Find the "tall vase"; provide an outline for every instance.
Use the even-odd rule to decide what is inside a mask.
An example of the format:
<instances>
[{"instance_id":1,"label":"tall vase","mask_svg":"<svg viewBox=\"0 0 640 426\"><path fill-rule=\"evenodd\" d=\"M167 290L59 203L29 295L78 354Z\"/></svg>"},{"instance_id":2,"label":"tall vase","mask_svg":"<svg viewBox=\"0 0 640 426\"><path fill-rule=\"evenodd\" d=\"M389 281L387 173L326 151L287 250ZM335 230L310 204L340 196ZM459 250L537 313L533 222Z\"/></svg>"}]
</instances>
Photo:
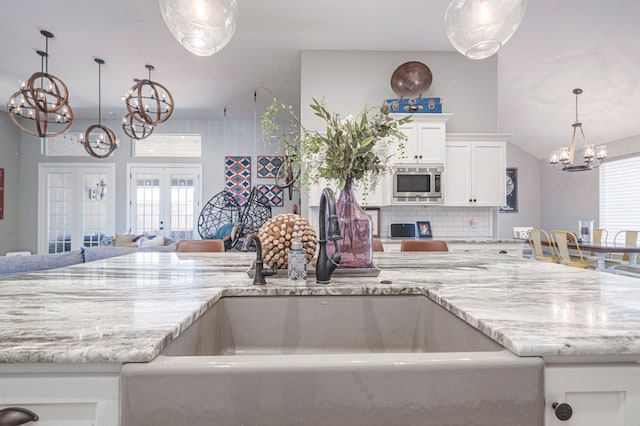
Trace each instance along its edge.
<instances>
[{"instance_id":1,"label":"tall vase","mask_svg":"<svg viewBox=\"0 0 640 426\"><path fill-rule=\"evenodd\" d=\"M370 217L367 214L359 205L354 192L353 185L353 179L349 178L344 187L341 191L336 205L340 228L342 233L343 239L338 241L339 251L343 259L338 268L370 268L374 267L373 262L372 239L372 225ZM330 243L327 245L329 256L335 251L333 244Z\"/></svg>"}]
</instances>

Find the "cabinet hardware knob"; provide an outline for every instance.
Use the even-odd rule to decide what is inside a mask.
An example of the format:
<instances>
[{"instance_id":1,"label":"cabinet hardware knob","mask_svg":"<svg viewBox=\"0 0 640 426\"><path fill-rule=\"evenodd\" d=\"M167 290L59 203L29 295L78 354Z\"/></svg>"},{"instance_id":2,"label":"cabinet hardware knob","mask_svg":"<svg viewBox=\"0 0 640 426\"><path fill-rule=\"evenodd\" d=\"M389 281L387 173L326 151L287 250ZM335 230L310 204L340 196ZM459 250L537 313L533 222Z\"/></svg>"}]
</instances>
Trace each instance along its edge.
<instances>
[{"instance_id":1,"label":"cabinet hardware knob","mask_svg":"<svg viewBox=\"0 0 640 426\"><path fill-rule=\"evenodd\" d=\"M424 157L421 155L419 155L419 158L421 159Z\"/></svg>"},{"instance_id":2,"label":"cabinet hardware knob","mask_svg":"<svg viewBox=\"0 0 640 426\"><path fill-rule=\"evenodd\" d=\"M416 155L414 155L414 159L417 159L419 157Z\"/></svg>"},{"instance_id":3,"label":"cabinet hardware knob","mask_svg":"<svg viewBox=\"0 0 640 426\"><path fill-rule=\"evenodd\" d=\"M477 202L477 200L475 199L473 199L473 202Z\"/></svg>"},{"instance_id":4,"label":"cabinet hardware knob","mask_svg":"<svg viewBox=\"0 0 640 426\"><path fill-rule=\"evenodd\" d=\"M0 426L16 426L28 423L29 422L34 422L39 420L38 415L31 411L27 409L20 407L8 407L0 410Z\"/></svg>"},{"instance_id":5,"label":"cabinet hardware knob","mask_svg":"<svg viewBox=\"0 0 640 426\"><path fill-rule=\"evenodd\" d=\"M469 202L472 202L472 199L469 199Z\"/></svg>"},{"instance_id":6,"label":"cabinet hardware knob","mask_svg":"<svg viewBox=\"0 0 640 426\"><path fill-rule=\"evenodd\" d=\"M564 421L569 420L572 416L573 412L572 408L569 404L565 403L560 403L554 402L552 405L556 416L559 420Z\"/></svg>"}]
</instances>

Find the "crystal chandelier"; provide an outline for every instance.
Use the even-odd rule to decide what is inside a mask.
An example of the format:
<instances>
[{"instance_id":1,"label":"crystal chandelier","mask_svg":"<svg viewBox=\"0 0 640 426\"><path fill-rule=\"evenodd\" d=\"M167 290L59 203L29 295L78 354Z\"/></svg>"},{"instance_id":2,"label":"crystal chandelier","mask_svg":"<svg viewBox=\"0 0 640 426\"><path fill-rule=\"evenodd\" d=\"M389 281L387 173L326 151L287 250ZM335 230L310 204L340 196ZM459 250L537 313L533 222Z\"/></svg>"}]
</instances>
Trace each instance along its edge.
<instances>
[{"instance_id":1,"label":"crystal chandelier","mask_svg":"<svg viewBox=\"0 0 640 426\"><path fill-rule=\"evenodd\" d=\"M526 0L452 0L445 13L445 24L447 35L454 48L464 55L471 59L483 59L494 55L513 35L522 21L526 7Z\"/></svg>"},{"instance_id":2,"label":"crystal chandelier","mask_svg":"<svg viewBox=\"0 0 640 426\"><path fill-rule=\"evenodd\" d=\"M171 33L185 49L198 56L209 56L222 50L229 42L235 33L238 17L238 9L236 0L159 0L160 9L164 20Z\"/></svg>"},{"instance_id":3,"label":"crystal chandelier","mask_svg":"<svg viewBox=\"0 0 640 426\"><path fill-rule=\"evenodd\" d=\"M576 98L576 118L573 126L573 132L569 148L563 147L553 152L550 158L549 162L558 170L569 172L584 171L591 170L598 167L603 163L607 156L606 145L596 146L588 144L581 123L578 118L578 97L584 90L577 88L573 90ZM583 141L583 164L574 164L574 160L576 136L578 128Z\"/></svg>"},{"instance_id":4,"label":"crystal chandelier","mask_svg":"<svg viewBox=\"0 0 640 426\"><path fill-rule=\"evenodd\" d=\"M98 124L93 124L86 129L85 133L80 135L80 140L88 154L96 158L106 158L118 147L119 142L113 131L109 128L101 124L101 66L106 62L99 58L94 58L95 61L98 65Z\"/></svg>"},{"instance_id":5,"label":"crystal chandelier","mask_svg":"<svg viewBox=\"0 0 640 426\"><path fill-rule=\"evenodd\" d=\"M26 81L21 81L19 90L11 96L7 104L8 115L14 124L26 133L43 138L61 135L69 130L73 122L73 113L68 103L68 88L60 78L48 73L48 40L54 36L48 31L42 30L41 34L45 37L45 51L36 51L41 58L41 71L35 73Z\"/></svg>"}]
</instances>

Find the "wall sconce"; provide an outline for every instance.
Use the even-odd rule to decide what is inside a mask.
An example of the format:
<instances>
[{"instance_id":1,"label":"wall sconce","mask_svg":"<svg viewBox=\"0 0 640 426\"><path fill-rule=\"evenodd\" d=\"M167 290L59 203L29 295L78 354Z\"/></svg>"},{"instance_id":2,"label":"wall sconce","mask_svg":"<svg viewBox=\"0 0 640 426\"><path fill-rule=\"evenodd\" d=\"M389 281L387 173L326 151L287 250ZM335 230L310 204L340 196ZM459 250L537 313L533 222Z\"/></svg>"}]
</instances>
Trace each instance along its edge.
<instances>
[{"instance_id":1,"label":"wall sconce","mask_svg":"<svg viewBox=\"0 0 640 426\"><path fill-rule=\"evenodd\" d=\"M107 185L103 178L101 178L100 181L95 184L95 187L88 188L89 195L89 199L93 201L99 201L103 200L106 195L107 191Z\"/></svg>"}]
</instances>

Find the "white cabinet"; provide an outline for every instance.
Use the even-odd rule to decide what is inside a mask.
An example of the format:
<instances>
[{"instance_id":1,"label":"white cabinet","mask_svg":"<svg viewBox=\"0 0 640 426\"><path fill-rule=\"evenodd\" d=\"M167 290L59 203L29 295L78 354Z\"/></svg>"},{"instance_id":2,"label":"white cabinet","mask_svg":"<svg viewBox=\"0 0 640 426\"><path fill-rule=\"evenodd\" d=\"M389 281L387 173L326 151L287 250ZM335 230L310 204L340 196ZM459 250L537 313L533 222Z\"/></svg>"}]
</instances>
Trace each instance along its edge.
<instances>
[{"instance_id":1,"label":"white cabinet","mask_svg":"<svg viewBox=\"0 0 640 426\"><path fill-rule=\"evenodd\" d=\"M445 160L446 122L452 114L433 114L416 115L412 115L412 122L405 124L399 128L408 138L404 143L404 156L399 144L396 146L395 155L390 161L395 164L444 164Z\"/></svg>"},{"instance_id":2,"label":"white cabinet","mask_svg":"<svg viewBox=\"0 0 640 426\"><path fill-rule=\"evenodd\" d=\"M640 365L634 364L562 364L545 366L545 426L601 426L605 425L609 426L640 425ZM568 404L559 408L566 411L570 406L571 416L566 420L561 420L558 416L562 417L561 413L556 414L554 403L557 407L561 404Z\"/></svg>"},{"instance_id":3,"label":"white cabinet","mask_svg":"<svg viewBox=\"0 0 640 426\"><path fill-rule=\"evenodd\" d=\"M96 372L87 372L87 365L60 366L47 364L39 365L18 365L4 364L0 370L0 409L19 407L29 410L38 415L39 419L34 425L43 426L113 426L119 424L119 366L98 366Z\"/></svg>"},{"instance_id":4,"label":"white cabinet","mask_svg":"<svg viewBox=\"0 0 640 426\"><path fill-rule=\"evenodd\" d=\"M471 135L451 134L447 135L446 152L445 185L445 205L454 206L504 206L506 198L506 141L508 137L504 135Z\"/></svg>"}]
</instances>

